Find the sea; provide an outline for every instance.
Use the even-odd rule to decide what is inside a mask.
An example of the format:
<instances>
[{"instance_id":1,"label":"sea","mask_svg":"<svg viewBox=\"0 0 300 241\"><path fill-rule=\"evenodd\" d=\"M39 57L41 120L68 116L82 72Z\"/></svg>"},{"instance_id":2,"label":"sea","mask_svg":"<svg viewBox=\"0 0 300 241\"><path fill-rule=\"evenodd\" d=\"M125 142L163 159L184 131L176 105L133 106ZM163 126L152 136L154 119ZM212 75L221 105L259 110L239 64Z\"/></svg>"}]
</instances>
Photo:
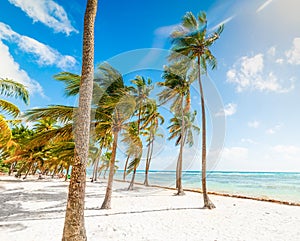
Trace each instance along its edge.
<instances>
[{"instance_id":1,"label":"sea","mask_svg":"<svg viewBox=\"0 0 300 241\"><path fill-rule=\"evenodd\" d=\"M275 199L281 201L300 203L300 172L238 172L216 171L207 172L207 187L209 191L227 194L235 194L249 197ZM149 171L149 184L170 187L175 187L175 178L176 174L175 171ZM201 171L184 171L182 177L183 187L186 188L197 189L201 189ZM138 182L144 182L144 171L137 171L135 180ZM115 175L115 179L123 179L123 171L117 171ZM131 180L131 175L127 175L126 180ZM91 176L91 170L87 172Z\"/></svg>"}]
</instances>

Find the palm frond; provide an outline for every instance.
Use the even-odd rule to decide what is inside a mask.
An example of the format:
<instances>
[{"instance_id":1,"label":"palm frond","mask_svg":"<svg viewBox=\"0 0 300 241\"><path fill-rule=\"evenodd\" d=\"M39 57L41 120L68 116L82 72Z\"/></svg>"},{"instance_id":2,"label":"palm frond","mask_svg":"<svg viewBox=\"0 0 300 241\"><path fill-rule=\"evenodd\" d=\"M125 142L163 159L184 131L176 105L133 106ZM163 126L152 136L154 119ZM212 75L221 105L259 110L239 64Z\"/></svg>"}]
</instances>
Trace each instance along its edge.
<instances>
[{"instance_id":1,"label":"palm frond","mask_svg":"<svg viewBox=\"0 0 300 241\"><path fill-rule=\"evenodd\" d=\"M54 79L55 79L64 83L65 85L65 96L75 96L79 94L79 90L81 77L82 76L68 72L61 72L61 73L54 75Z\"/></svg>"},{"instance_id":2,"label":"palm frond","mask_svg":"<svg viewBox=\"0 0 300 241\"><path fill-rule=\"evenodd\" d=\"M22 84L18 82L16 82L12 80L0 78L0 94L8 97L12 97L21 99L25 104L28 104L29 102L29 93L25 86Z\"/></svg>"},{"instance_id":3,"label":"palm frond","mask_svg":"<svg viewBox=\"0 0 300 241\"><path fill-rule=\"evenodd\" d=\"M0 100L0 109L1 109L7 113L13 116L13 117L17 117L20 113L20 111L18 107L12 103L8 101L1 99Z\"/></svg>"},{"instance_id":4,"label":"palm frond","mask_svg":"<svg viewBox=\"0 0 300 241\"><path fill-rule=\"evenodd\" d=\"M39 108L28 110L24 115L25 119L28 121L37 121L35 120L51 117L51 118L63 123L67 123L72 120L77 109L76 107L60 105L52 105L45 108Z\"/></svg>"}]
</instances>

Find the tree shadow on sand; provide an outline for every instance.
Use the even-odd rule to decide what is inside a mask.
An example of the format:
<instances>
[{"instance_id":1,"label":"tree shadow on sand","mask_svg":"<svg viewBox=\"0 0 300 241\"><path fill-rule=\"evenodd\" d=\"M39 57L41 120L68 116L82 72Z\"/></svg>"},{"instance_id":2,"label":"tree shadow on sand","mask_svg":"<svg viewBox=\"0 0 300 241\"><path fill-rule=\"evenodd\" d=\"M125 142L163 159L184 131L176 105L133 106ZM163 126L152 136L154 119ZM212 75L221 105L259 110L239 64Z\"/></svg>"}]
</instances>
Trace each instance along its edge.
<instances>
[{"instance_id":1,"label":"tree shadow on sand","mask_svg":"<svg viewBox=\"0 0 300 241\"><path fill-rule=\"evenodd\" d=\"M41 213L45 213L45 210L37 209L27 210L22 207L22 203L31 202L49 202L50 206L48 206L44 209L52 209L65 207L67 197L65 192L51 192L48 190L37 190L31 193L25 192L19 190L12 192L10 189L9 191L5 191L1 193L0 198L1 207L0 212L0 222L7 221L12 221L25 219L35 217L41 215ZM51 205L51 202L53 202L56 204ZM57 201L61 202L58 205Z\"/></svg>"}]
</instances>

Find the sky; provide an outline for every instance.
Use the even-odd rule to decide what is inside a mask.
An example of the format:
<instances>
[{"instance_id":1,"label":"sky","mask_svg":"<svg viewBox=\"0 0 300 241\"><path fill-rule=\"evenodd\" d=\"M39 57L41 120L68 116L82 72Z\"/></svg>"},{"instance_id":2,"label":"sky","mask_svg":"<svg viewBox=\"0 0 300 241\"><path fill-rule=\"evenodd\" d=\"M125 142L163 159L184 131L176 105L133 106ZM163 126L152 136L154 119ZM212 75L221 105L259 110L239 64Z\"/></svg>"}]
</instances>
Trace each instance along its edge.
<instances>
[{"instance_id":1,"label":"sky","mask_svg":"<svg viewBox=\"0 0 300 241\"><path fill-rule=\"evenodd\" d=\"M169 34L180 22L183 15L189 10L195 14L203 10L207 13L209 31L214 31L219 24L224 23L226 28L211 49L218 61L218 69L208 72L208 76L204 77L208 116L208 140L212 147L215 142L222 153L214 157L215 149L211 148L212 157L209 161L209 168L213 170L240 171L300 171L300 117L298 104L300 100L300 18L298 12L300 5L299 0L259 0L245 1L223 0L207 1L189 0L141 1L103 0L98 2L98 9L95 27L95 66L105 60L115 63L127 80L141 73L153 79L154 82L161 81L161 70L165 60L165 55L170 47ZM53 79L54 75L63 71L67 71L80 74L81 70L83 19L86 1L80 0L41 0L37 1L23 0L3 0L0 4L0 77L13 79L26 85L30 91L30 103L27 107L23 103L13 100L22 110L56 104L76 105L76 98L66 98L63 94L64 86ZM166 136L157 140L154 158L152 165L153 169L169 169L175 166L178 149L173 143L166 144L168 120L161 130ZM195 140L194 147L185 149L185 170L200 170L199 140ZM198 109L197 100L197 84L193 88L193 108ZM163 111L167 117L171 116L166 105ZM124 157L119 154L120 164ZM146 71L147 65L152 71Z\"/></svg>"}]
</instances>

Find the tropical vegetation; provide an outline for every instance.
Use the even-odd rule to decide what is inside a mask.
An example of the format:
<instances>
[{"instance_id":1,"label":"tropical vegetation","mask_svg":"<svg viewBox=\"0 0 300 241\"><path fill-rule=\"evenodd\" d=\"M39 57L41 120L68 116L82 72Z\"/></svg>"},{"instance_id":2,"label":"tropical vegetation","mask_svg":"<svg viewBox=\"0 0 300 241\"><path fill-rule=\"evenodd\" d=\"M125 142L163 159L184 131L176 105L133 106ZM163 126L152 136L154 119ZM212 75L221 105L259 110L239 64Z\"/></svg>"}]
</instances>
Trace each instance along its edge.
<instances>
[{"instance_id":1,"label":"tropical vegetation","mask_svg":"<svg viewBox=\"0 0 300 241\"><path fill-rule=\"evenodd\" d=\"M157 82L140 75L129 81L116 69L108 63L98 65L94 76L94 23L97 7L97 0L88 0L86 10L84 24L83 54L81 75L65 72L55 75L54 80L62 82L65 86L65 97L77 96L79 100L79 106L52 105L41 108L30 109L21 115L18 107L6 100L0 99L0 171L12 174L19 178L23 176L24 180L29 174L39 174L40 179L43 175L64 176L67 182L71 171L69 190L63 236L63 240L86 240L86 236L84 224L84 202L86 179L86 168L89 163L92 169L91 182L97 182L99 177L107 178L106 194L100 209L111 209L114 175L119 168L117 159L123 155L119 151L120 142L125 148L124 153L123 180L126 181L126 176L131 175L128 190L133 190L137 171L142 163L144 164L144 185L149 186L150 181L149 173L155 147L155 141L163 136L158 129L167 121L161 107L168 105L171 112L171 116L168 121L168 140L173 141L178 148L175 183L178 195L184 195L182 177L185 149L192 146L196 137L201 131L202 179L202 189L205 208L211 209L215 207L207 195L206 178L206 122L205 99L203 88L202 75L207 73L208 67L216 68L217 64L216 59L209 48L219 37L224 28L222 24L216 32L208 33L206 15L202 12L195 17L190 11L183 17L182 22L171 34L172 45L171 53L168 57L168 65L164 66L162 81ZM5 97L13 97L21 99L27 105L29 100L29 94L26 88L20 83L0 78L0 94ZM201 128L197 127L196 118L198 112L192 108L191 85L198 80L200 98L201 110ZM15 119L7 120L8 115ZM159 91L153 91L157 87Z\"/></svg>"}]
</instances>

